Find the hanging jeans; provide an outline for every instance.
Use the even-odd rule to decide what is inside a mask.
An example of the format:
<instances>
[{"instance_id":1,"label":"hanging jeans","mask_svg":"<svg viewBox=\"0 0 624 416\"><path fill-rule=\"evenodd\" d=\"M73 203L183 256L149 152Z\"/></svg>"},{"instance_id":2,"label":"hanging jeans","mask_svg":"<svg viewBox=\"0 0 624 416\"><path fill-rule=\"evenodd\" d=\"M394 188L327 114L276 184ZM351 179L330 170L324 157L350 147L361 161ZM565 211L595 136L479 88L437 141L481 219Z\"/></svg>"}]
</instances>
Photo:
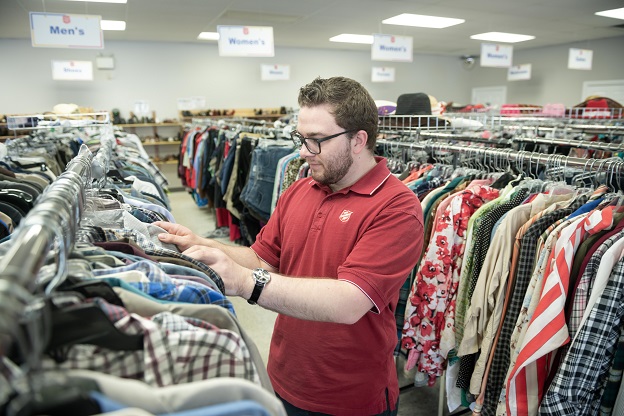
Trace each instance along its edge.
<instances>
[{"instance_id":1,"label":"hanging jeans","mask_svg":"<svg viewBox=\"0 0 624 416\"><path fill-rule=\"evenodd\" d=\"M240 198L241 201L258 220L264 221L268 221L270 214L272 197L277 166L280 159L293 151L292 146L267 146L259 145L253 150L249 179L242 191Z\"/></svg>"}]
</instances>

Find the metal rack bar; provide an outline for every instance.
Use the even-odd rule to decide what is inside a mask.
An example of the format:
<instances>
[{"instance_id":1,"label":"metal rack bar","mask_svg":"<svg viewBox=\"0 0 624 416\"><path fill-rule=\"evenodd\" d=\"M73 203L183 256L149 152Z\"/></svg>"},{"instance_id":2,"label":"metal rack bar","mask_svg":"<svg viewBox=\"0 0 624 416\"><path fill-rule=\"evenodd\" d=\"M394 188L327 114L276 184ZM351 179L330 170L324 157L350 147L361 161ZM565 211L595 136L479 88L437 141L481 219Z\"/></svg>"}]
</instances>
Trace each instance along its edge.
<instances>
[{"instance_id":1,"label":"metal rack bar","mask_svg":"<svg viewBox=\"0 0 624 416\"><path fill-rule=\"evenodd\" d=\"M40 114L13 116L7 116L7 128L11 130L32 130L47 129L69 127L81 127L103 125L111 124L110 119L110 114L107 112L99 112L95 113L59 114Z\"/></svg>"},{"instance_id":2,"label":"metal rack bar","mask_svg":"<svg viewBox=\"0 0 624 416\"><path fill-rule=\"evenodd\" d=\"M464 146L456 144L444 144L428 142L410 142L400 141L378 140L377 143L381 145L387 146L391 149L396 147L414 150L437 151L446 151L454 153L462 153L482 156L503 157L510 161L517 162L528 162L532 164L547 165L556 163L557 165L588 170L594 172L612 172L624 166L624 160L618 159L590 159L570 157L570 156L546 154L524 151L517 151L510 149L501 150L483 147L469 146Z\"/></svg>"}]
</instances>

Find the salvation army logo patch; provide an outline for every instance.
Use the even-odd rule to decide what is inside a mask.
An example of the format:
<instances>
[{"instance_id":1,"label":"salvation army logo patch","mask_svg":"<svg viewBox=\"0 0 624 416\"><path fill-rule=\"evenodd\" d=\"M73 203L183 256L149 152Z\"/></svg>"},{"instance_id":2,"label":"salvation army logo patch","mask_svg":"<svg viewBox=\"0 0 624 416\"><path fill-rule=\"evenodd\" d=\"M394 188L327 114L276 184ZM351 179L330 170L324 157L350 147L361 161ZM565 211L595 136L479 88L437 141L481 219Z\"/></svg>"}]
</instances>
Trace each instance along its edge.
<instances>
[{"instance_id":1,"label":"salvation army logo patch","mask_svg":"<svg viewBox=\"0 0 624 416\"><path fill-rule=\"evenodd\" d=\"M350 217L353 212L345 209L346 210L343 210L339 217L340 221L343 222L347 222L350 218Z\"/></svg>"}]
</instances>

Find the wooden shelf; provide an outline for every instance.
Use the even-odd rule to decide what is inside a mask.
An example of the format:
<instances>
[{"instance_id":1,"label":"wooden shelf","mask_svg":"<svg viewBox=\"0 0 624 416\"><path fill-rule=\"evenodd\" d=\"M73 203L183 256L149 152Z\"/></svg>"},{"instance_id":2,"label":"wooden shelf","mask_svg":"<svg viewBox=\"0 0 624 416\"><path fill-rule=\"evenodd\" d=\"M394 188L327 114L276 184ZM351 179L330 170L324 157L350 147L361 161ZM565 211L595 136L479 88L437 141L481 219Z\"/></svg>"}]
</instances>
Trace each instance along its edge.
<instances>
[{"instance_id":1,"label":"wooden shelf","mask_svg":"<svg viewBox=\"0 0 624 416\"><path fill-rule=\"evenodd\" d=\"M287 115L280 112L284 109L278 107L276 108L260 108L256 109L250 108L239 108L220 110L222 109L211 109L199 110L179 111L178 115L180 120L188 122L191 122L193 118L208 118L217 120L220 119L233 119L240 118L264 120L275 120ZM209 113L214 112L215 111L219 111L228 113L233 112L233 114L209 115L203 115ZM257 110L261 110L263 114L256 114Z\"/></svg>"},{"instance_id":2,"label":"wooden shelf","mask_svg":"<svg viewBox=\"0 0 624 416\"><path fill-rule=\"evenodd\" d=\"M146 141L144 142L141 143L145 146L148 145L158 146L161 145L180 145L181 143L181 141Z\"/></svg>"},{"instance_id":3,"label":"wooden shelf","mask_svg":"<svg viewBox=\"0 0 624 416\"><path fill-rule=\"evenodd\" d=\"M167 165L178 164L178 160L170 160L166 161L157 161L159 162L154 161L153 163L155 163L157 165Z\"/></svg>"}]
</instances>

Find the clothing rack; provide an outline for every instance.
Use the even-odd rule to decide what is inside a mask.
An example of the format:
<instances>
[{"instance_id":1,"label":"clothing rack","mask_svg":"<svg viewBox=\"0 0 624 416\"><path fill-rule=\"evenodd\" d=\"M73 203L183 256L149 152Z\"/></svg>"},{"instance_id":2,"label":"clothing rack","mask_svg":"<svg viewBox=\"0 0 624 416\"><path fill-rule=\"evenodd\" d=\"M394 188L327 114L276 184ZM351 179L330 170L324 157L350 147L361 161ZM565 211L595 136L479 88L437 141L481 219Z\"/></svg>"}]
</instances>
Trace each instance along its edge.
<instances>
[{"instance_id":1,"label":"clothing rack","mask_svg":"<svg viewBox=\"0 0 624 416\"><path fill-rule=\"evenodd\" d=\"M511 139L499 138L488 139L483 137L479 134L455 133L431 132L427 131L420 131L418 132L413 132L409 134L409 140L417 140L421 139L439 141L457 141L489 144L493 147L500 147L509 146L514 142ZM390 141L392 135L386 135Z\"/></svg>"},{"instance_id":2,"label":"clothing rack","mask_svg":"<svg viewBox=\"0 0 624 416\"><path fill-rule=\"evenodd\" d=\"M6 351L11 335L18 331L17 325L28 304L34 299L36 288L34 284L38 273L46 260L50 251L57 242L58 246L58 270L56 276L46 290L52 290L65 274L67 256L74 244L76 231L85 203L85 191L91 180L93 153L83 144L79 153L69 164L66 169L41 195L40 200L24 219L12 236L10 247L0 261L0 303L2 310L0 322L0 334L2 334L3 351ZM42 351L36 351L29 355L39 356Z\"/></svg>"},{"instance_id":3,"label":"clothing rack","mask_svg":"<svg viewBox=\"0 0 624 416\"><path fill-rule=\"evenodd\" d=\"M556 146L564 146L587 149L594 150L599 150L613 152L620 152L624 151L624 144L620 143L594 142L590 141L569 139L547 138L522 136L521 136L511 138L511 142L518 143L528 143L549 145Z\"/></svg>"},{"instance_id":4,"label":"clothing rack","mask_svg":"<svg viewBox=\"0 0 624 416\"><path fill-rule=\"evenodd\" d=\"M257 120L240 118L224 119L217 120L204 118L193 118L191 123L187 125L190 127L199 125L202 126L212 126L220 128L226 128L236 132L245 132L249 133L260 134L274 138L290 138L290 132L294 127L291 125L281 123L281 127L273 122L274 127L267 126L265 120ZM231 124L231 122L236 122L235 124Z\"/></svg>"},{"instance_id":5,"label":"clothing rack","mask_svg":"<svg viewBox=\"0 0 624 416\"><path fill-rule=\"evenodd\" d=\"M520 151L509 149L497 149L457 144L446 144L430 142L397 141L380 139L376 144L384 146L391 151L398 148L413 150L423 150L429 153L442 152L447 152L455 154L467 154L485 159L503 160L507 162L515 162L522 166L527 162L530 171L532 163L549 167L575 167L587 172L606 173L610 176L616 174L621 176L624 168L624 161L618 158L606 159L590 159L578 158L560 155L542 154L534 152ZM444 415L445 374L439 379L440 387L438 410L438 416ZM614 151L616 145L618 150L624 150L624 146L605 143L583 142L588 145L594 144L605 150ZM454 416L470 413L471 409L463 409L450 413ZM546 144L558 144L550 139L544 139ZM567 144L571 142L575 145L580 142L572 141L561 141Z\"/></svg>"},{"instance_id":6,"label":"clothing rack","mask_svg":"<svg viewBox=\"0 0 624 416\"><path fill-rule=\"evenodd\" d=\"M579 158L561 155L553 155L524 151L517 151L510 149L495 149L472 146L464 146L456 144L444 144L428 142L410 142L400 141L378 140L377 144L386 146L390 149L397 148L406 148L412 150L423 150L429 152L441 151L459 154L469 154L475 156L495 158L503 158L507 161L516 162L522 164L526 163L548 166L560 166L608 173L619 172L624 166L624 161L620 159L591 159Z\"/></svg>"},{"instance_id":7,"label":"clothing rack","mask_svg":"<svg viewBox=\"0 0 624 416\"><path fill-rule=\"evenodd\" d=\"M109 112L97 112L95 113L59 114L38 114L15 116L11 116L7 117L7 127L11 130L27 130L52 129L66 127L80 127L104 125L111 125Z\"/></svg>"}]
</instances>

